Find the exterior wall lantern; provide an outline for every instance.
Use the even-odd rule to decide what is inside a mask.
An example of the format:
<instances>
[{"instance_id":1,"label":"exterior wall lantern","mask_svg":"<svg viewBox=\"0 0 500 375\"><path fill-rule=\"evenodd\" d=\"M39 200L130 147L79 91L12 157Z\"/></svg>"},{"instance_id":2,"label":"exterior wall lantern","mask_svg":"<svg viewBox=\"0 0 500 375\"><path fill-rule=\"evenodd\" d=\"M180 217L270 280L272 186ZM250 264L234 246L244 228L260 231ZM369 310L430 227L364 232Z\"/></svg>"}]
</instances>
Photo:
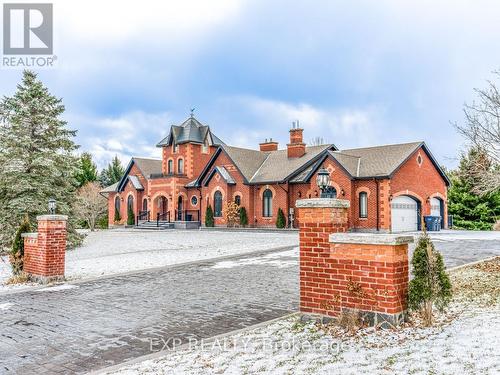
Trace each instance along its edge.
<instances>
[{"instance_id":1,"label":"exterior wall lantern","mask_svg":"<svg viewBox=\"0 0 500 375\"><path fill-rule=\"evenodd\" d=\"M330 175L328 170L324 168L323 168L321 169L320 169L317 175L316 181L318 186L321 191L321 197L323 197L327 190L330 183Z\"/></svg>"},{"instance_id":2,"label":"exterior wall lantern","mask_svg":"<svg viewBox=\"0 0 500 375\"><path fill-rule=\"evenodd\" d=\"M54 215L56 214L56 200L54 198L50 198L48 201L48 210L49 214Z\"/></svg>"}]
</instances>

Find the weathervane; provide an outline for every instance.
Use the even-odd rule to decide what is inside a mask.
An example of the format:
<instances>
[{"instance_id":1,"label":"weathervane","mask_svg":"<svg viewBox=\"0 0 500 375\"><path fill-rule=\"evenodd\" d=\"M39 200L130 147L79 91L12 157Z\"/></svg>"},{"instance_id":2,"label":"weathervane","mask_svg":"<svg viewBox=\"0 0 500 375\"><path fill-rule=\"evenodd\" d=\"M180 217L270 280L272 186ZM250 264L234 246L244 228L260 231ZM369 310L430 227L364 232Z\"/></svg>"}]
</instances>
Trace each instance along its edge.
<instances>
[{"instance_id":1,"label":"weathervane","mask_svg":"<svg viewBox=\"0 0 500 375\"><path fill-rule=\"evenodd\" d=\"M194 116L195 107L194 109L194 107L190 109L191 114L190 112L190 115L192 119Z\"/></svg>"}]
</instances>

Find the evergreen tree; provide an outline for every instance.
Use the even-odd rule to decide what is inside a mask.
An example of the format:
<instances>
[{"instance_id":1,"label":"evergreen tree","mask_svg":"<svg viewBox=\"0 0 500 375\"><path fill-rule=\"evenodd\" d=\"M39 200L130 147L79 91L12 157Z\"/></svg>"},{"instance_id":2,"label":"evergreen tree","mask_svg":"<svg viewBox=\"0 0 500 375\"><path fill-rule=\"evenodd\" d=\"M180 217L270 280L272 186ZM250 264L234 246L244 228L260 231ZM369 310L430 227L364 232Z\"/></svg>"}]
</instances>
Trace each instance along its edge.
<instances>
[{"instance_id":1,"label":"evergreen tree","mask_svg":"<svg viewBox=\"0 0 500 375\"><path fill-rule=\"evenodd\" d=\"M61 117L65 110L62 100L50 94L34 72L24 71L22 81L12 97L4 97L0 104L0 249L11 245L15 232L25 215L28 215L31 222L35 221L36 216L47 212L47 201L52 197L56 199L58 213L69 215L68 238L70 246L76 244L81 238L74 230L74 218L72 205L75 200L76 181L74 177L78 163L73 153L77 148L73 140L77 132L67 128L67 124Z\"/></svg>"},{"instance_id":2,"label":"evergreen tree","mask_svg":"<svg viewBox=\"0 0 500 375\"><path fill-rule=\"evenodd\" d=\"M131 206L128 206L127 211L127 225L134 225L135 223L135 215Z\"/></svg>"},{"instance_id":3,"label":"evergreen tree","mask_svg":"<svg viewBox=\"0 0 500 375\"><path fill-rule=\"evenodd\" d=\"M467 155L462 156L458 170L451 173L450 174L452 184L448 192L448 210L450 215L453 215L454 227L472 230L491 230L494 223L500 215L500 191L495 191L480 195L474 192L474 187L480 177L478 174L478 165L482 165L482 168L487 169L491 168L491 164L488 159L486 154L480 150L476 149L470 149Z\"/></svg>"},{"instance_id":4,"label":"evergreen tree","mask_svg":"<svg viewBox=\"0 0 500 375\"><path fill-rule=\"evenodd\" d=\"M19 275L23 271L24 261L24 238L20 235L30 232L31 226L30 227L29 217L26 215L17 230L14 238L11 251L9 257L10 262L12 269L13 275Z\"/></svg>"},{"instance_id":5,"label":"evergreen tree","mask_svg":"<svg viewBox=\"0 0 500 375\"><path fill-rule=\"evenodd\" d=\"M78 187L83 187L86 183L90 182L94 182L98 180L98 176L97 167L92 159L92 155L88 152L84 152L80 157L79 163L79 167L75 176L78 183Z\"/></svg>"},{"instance_id":6,"label":"evergreen tree","mask_svg":"<svg viewBox=\"0 0 500 375\"><path fill-rule=\"evenodd\" d=\"M282 229L286 227L286 219L283 211L280 207L278 210L278 215L276 223L276 227Z\"/></svg>"},{"instance_id":7,"label":"evergreen tree","mask_svg":"<svg viewBox=\"0 0 500 375\"><path fill-rule=\"evenodd\" d=\"M208 227L214 227L214 214L211 205L208 205L205 216L205 226Z\"/></svg>"},{"instance_id":8,"label":"evergreen tree","mask_svg":"<svg viewBox=\"0 0 500 375\"><path fill-rule=\"evenodd\" d=\"M119 156L115 156L107 167L100 172L99 180L102 186L105 187L109 186L120 181L125 172L125 171L118 157Z\"/></svg>"},{"instance_id":9,"label":"evergreen tree","mask_svg":"<svg viewBox=\"0 0 500 375\"><path fill-rule=\"evenodd\" d=\"M115 209L114 214L114 221L115 223L119 223L121 220L121 218L120 211Z\"/></svg>"},{"instance_id":10,"label":"evergreen tree","mask_svg":"<svg viewBox=\"0 0 500 375\"><path fill-rule=\"evenodd\" d=\"M244 227L246 227L248 224L248 218L247 213L245 207L240 207L239 213L240 219L240 225Z\"/></svg>"},{"instance_id":11,"label":"evergreen tree","mask_svg":"<svg viewBox=\"0 0 500 375\"><path fill-rule=\"evenodd\" d=\"M412 263L412 273L414 277L409 284L409 307L414 310L420 310L423 314L426 324L431 326L432 322L432 310L434 305L441 310L450 302L452 294L452 287L448 276L446 272L442 256L435 248L431 240L425 232L419 239L413 254Z\"/></svg>"}]
</instances>

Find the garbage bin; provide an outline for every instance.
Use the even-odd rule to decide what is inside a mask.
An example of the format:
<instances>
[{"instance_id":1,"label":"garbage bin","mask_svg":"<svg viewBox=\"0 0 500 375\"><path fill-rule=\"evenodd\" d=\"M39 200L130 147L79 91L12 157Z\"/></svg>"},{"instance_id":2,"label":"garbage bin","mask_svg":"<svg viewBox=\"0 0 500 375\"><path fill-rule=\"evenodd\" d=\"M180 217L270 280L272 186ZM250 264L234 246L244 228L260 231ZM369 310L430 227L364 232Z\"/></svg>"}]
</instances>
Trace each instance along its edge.
<instances>
[{"instance_id":1,"label":"garbage bin","mask_svg":"<svg viewBox=\"0 0 500 375\"><path fill-rule=\"evenodd\" d=\"M440 231L441 227L441 217L439 216L424 216L424 219L427 232L428 231Z\"/></svg>"}]
</instances>

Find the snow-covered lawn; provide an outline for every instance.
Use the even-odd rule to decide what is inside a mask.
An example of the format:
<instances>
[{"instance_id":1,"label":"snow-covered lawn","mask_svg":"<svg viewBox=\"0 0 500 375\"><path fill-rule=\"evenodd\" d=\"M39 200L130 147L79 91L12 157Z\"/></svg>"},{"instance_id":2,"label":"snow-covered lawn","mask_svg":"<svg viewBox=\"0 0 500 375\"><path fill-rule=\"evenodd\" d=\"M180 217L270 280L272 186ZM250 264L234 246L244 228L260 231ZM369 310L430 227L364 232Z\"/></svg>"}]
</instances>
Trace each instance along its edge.
<instances>
[{"instance_id":1,"label":"snow-covered lawn","mask_svg":"<svg viewBox=\"0 0 500 375\"><path fill-rule=\"evenodd\" d=\"M163 266L231 255L242 254L254 251L271 249L277 247L298 245L298 232L274 232L270 233L210 231L189 231L177 230L155 231L123 230L118 229L105 231L89 232L81 247L66 252L66 278L71 280L96 277ZM4 261L0 261L0 291L13 288L19 288L24 286L1 286L11 275L7 257L3 257Z\"/></svg>"},{"instance_id":2,"label":"snow-covered lawn","mask_svg":"<svg viewBox=\"0 0 500 375\"><path fill-rule=\"evenodd\" d=\"M168 352L162 357L126 367L114 373L120 375L143 374L233 374L256 373L291 374L454 374L500 374L500 304L500 259L494 261L461 269L452 272L452 281L454 285L455 298L447 313L440 315L436 327L422 328L415 322L397 330L376 330L367 328L351 333L337 326L318 326L312 323L303 324L295 317L281 320L264 327L246 331L202 344L193 340L189 347Z\"/></svg>"}]
</instances>

